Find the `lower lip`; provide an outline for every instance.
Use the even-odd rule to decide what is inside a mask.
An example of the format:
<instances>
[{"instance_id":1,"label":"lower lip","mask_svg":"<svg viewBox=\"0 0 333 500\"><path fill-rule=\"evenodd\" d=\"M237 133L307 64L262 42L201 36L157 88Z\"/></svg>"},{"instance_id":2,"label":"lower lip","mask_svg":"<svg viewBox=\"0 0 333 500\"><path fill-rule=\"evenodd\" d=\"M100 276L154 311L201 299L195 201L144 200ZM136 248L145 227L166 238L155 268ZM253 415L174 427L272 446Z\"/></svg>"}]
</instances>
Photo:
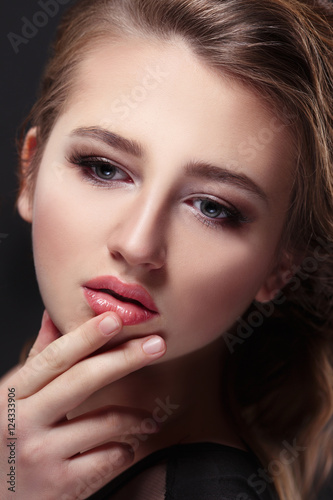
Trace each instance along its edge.
<instances>
[{"instance_id":1,"label":"lower lip","mask_svg":"<svg viewBox=\"0 0 333 500\"><path fill-rule=\"evenodd\" d=\"M122 319L123 325L134 325L142 323L152 319L158 315L158 314L143 308L135 304L123 302L104 292L99 291L83 287L85 297L89 305L96 315L99 315L109 311L116 312L120 317Z\"/></svg>"}]
</instances>

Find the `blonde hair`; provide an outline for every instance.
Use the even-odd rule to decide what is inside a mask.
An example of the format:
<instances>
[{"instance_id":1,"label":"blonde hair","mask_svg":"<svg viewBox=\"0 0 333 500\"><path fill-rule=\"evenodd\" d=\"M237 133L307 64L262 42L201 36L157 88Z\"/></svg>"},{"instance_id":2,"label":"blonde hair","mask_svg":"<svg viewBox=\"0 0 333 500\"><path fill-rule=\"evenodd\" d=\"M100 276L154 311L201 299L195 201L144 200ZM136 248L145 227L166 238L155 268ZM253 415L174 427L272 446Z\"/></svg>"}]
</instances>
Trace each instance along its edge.
<instances>
[{"instance_id":1,"label":"blonde hair","mask_svg":"<svg viewBox=\"0 0 333 500\"><path fill-rule=\"evenodd\" d=\"M293 132L297 158L291 202L284 230L283 249L297 255L298 263L292 270L293 276L282 292L284 300L274 304L270 314L248 339L236 346L230 354L226 377L232 406L239 432L257 454L270 474L281 500L315 499L316 485L331 467L332 447L333 380L332 367L333 320L332 316L333 284L333 73L332 55L333 51L332 13L327 2L303 0L156 0L79 0L65 15L60 25L51 57L42 80L40 95L28 119L38 130L36 154L29 168L21 162L21 186L28 186L32 193L42 153L53 127L75 87L78 66L89 50L108 38L112 41L124 37L139 37L164 40L182 38L204 64L222 74L228 74L248 85L279 113L280 118ZM279 460L286 444L297 446L298 456L292 463L282 463L277 474L271 466ZM256 310L254 304L244 315L244 322Z\"/></svg>"}]
</instances>

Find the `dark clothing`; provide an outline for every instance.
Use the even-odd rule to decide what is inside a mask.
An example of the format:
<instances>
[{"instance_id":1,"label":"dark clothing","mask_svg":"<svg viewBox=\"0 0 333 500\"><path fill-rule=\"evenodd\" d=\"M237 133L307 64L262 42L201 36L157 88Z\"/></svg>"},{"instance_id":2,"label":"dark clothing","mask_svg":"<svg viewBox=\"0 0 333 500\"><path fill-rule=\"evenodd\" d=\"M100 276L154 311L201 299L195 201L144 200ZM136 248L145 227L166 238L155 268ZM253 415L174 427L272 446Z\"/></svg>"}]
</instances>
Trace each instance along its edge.
<instances>
[{"instance_id":1,"label":"dark clothing","mask_svg":"<svg viewBox=\"0 0 333 500\"><path fill-rule=\"evenodd\" d=\"M264 468L253 454L239 449L219 444L206 442L175 445L158 451L142 459L113 480L95 494L91 496L89 500L235 500L278 500L277 495L273 491L269 477L262 473Z\"/></svg>"}]
</instances>

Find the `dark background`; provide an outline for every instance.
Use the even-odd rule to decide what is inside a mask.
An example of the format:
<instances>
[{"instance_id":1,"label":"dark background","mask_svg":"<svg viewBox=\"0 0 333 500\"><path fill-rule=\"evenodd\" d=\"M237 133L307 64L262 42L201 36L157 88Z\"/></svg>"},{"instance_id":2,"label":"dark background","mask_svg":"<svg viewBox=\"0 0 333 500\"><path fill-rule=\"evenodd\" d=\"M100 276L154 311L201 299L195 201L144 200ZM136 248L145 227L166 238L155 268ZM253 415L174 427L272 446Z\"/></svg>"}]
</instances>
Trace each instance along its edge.
<instances>
[{"instance_id":1,"label":"dark background","mask_svg":"<svg viewBox=\"0 0 333 500\"><path fill-rule=\"evenodd\" d=\"M43 10L38 0L1 0L0 13L0 26L1 42L0 51L2 67L0 84L1 88L1 114L0 137L1 144L0 167L0 322L0 376L17 363L21 349L26 341L37 334L43 309L35 278L31 246L30 226L19 218L14 208L17 188L16 169L17 159L15 141L20 124L27 115L35 99L38 83L47 54L49 45L54 35L55 29L61 15L74 1L61 0L63 5L54 2L59 9L58 13L48 14L45 26L38 27L36 32L26 44L20 44L16 54L8 37L9 32L21 36L23 27L26 22L23 17L31 21L36 20L42 24L44 19L35 15ZM319 500L333 500L333 487Z\"/></svg>"},{"instance_id":2,"label":"dark background","mask_svg":"<svg viewBox=\"0 0 333 500\"><path fill-rule=\"evenodd\" d=\"M0 167L0 322L0 376L16 363L22 347L27 339L37 334L43 309L35 278L31 247L30 226L20 219L15 209L15 204L17 185L16 171L17 159L15 141L20 125L29 112L34 102L40 77L57 24L63 12L73 1L60 0L63 5L59 4L57 0L53 1L54 6L52 15L38 16L37 12L44 12L41 6L44 0L1 0L0 13L0 23L1 45L0 51L2 68L0 81L1 89L1 113L0 138L1 144ZM12 33L22 36L22 31L27 23L23 18L41 25L46 22L45 26L38 27L26 44L22 43L17 47L18 53L15 52L7 34Z\"/></svg>"}]
</instances>

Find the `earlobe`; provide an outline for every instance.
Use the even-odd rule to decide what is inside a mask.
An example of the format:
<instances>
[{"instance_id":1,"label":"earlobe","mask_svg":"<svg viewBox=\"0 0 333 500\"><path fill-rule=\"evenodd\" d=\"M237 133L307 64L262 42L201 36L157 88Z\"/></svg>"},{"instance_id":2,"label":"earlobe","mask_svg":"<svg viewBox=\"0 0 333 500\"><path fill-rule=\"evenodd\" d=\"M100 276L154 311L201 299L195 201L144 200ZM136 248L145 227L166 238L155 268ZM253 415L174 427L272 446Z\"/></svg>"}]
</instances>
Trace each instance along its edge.
<instances>
[{"instance_id":1,"label":"earlobe","mask_svg":"<svg viewBox=\"0 0 333 500\"><path fill-rule=\"evenodd\" d=\"M21 163L20 174L21 180L20 193L17 200L17 208L21 217L28 222L32 223L32 186L27 181L28 175L31 165L32 160L35 154L37 146L37 129L34 127L29 130L25 138L20 159Z\"/></svg>"},{"instance_id":2,"label":"earlobe","mask_svg":"<svg viewBox=\"0 0 333 500\"><path fill-rule=\"evenodd\" d=\"M268 302L274 299L283 287L289 282L293 275L293 259L292 255L288 252L284 252L283 256L280 258L279 262L267 278L255 296L255 301L263 303Z\"/></svg>"},{"instance_id":3,"label":"earlobe","mask_svg":"<svg viewBox=\"0 0 333 500\"><path fill-rule=\"evenodd\" d=\"M20 215L24 220L30 223L32 223L32 201L30 196L26 187L24 187L19 195L18 199L17 200L17 208Z\"/></svg>"}]
</instances>

